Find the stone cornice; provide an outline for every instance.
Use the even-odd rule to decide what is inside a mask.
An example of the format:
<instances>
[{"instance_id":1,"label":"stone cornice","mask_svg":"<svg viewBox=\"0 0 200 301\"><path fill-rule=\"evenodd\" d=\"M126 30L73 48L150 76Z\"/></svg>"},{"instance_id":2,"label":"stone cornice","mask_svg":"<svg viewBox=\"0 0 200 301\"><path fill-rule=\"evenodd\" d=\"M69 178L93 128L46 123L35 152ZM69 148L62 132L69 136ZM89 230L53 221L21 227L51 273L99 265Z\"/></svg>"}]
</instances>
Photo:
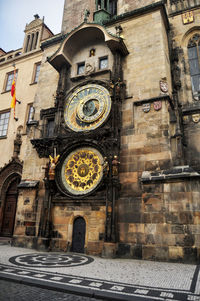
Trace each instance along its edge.
<instances>
[{"instance_id":1,"label":"stone cornice","mask_svg":"<svg viewBox=\"0 0 200 301\"><path fill-rule=\"evenodd\" d=\"M42 56L42 52L40 48L29 52L23 53L18 56L16 56L10 59L8 59L0 63L0 67L5 65L9 65L9 64L11 65L16 62L24 59L25 60L31 56L37 55L37 54L41 53ZM13 51L14 54L17 51ZM19 50L19 51L23 49L22 48L20 49ZM3 56L2 57L3 59Z\"/></svg>"},{"instance_id":2,"label":"stone cornice","mask_svg":"<svg viewBox=\"0 0 200 301\"><path fill-rule=\"evenodd\" d=\"M183 107L182 110L183 115L189 115L197 113L200 113L200 103L194 103Z\"/></svg>"},{"instance_id":3,"label":"stone cornice","mask_svg":"<svg viewBox=\"0 0 200 301\"><path fill-rule=\"evenodd\" d=\"M42 43L41 44L41 48L43 51L45 47L46 48L49 47L53 45L61 42L65 39L66 35L64 35L60 33L60 34L57 35L53 37Z\"/></svg>"},{"instance_id":4,"label":"stone cornice","mask_svg":"<svg viewBox=\"0 0 200 301\"><path fill-rule=\"evenodd\" d=\"M175 105L173 105L173 101L170 96L171 95L165 94L167 95L162 95L146 99L138 100L133 102L134 105L138 106L142 105L146 103L151 103L155 101L161 101L168 100L169 102L172 107Z\"/></svg>"},{"instance_id":5,"label":"stone cornice","mask_svg":"<svg viewBox=\"0 0 200 301\"><path fill-rule=\"evenodd\" d=\"M176 9L178 10L171 12L173 11L169 12L169 17L173 17L184 13L188 11L193 11L199 9L199 4L194 4L196 5L192 6L185 7L181 9Z\"/></svg>"},{"instance_id":6,"label":"stone cornice","mask_svg":"<svg viewBox=\"0 0 200 301\"><path fill-rule=\"evenodd\" d=\"M196 171L192 168L187 165L188 166L180 166L172 167L171 169L165 170L156 171L152 172L148 171L144 171L142 174L141 181L143 184L148 183L160 181L165 182L171 180L177 180L175 179L183 180L186 178L198 178L200 177L200 173Z\"/></svg>"}]
</instances>

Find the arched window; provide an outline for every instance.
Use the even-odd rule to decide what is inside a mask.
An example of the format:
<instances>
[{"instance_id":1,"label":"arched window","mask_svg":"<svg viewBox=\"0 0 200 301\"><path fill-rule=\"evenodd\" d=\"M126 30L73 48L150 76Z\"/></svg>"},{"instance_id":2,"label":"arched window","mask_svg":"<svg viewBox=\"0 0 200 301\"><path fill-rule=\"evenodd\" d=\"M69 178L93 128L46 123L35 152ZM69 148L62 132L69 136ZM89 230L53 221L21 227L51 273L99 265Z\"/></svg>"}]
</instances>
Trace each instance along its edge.
<instances>
[{"instance_id":1,"label":"arched window","mask_svg":"<svg viewBox=\"0 0 200 301\"><path fill-rule=\"evenodd\" d=\"M29 43L30 39L30 35L27 36L26 47L25 52L29 51L28 50Z\"/></svg>"},{"instance_id":2,"label":"arched window","mask_svg":"<svg viewBox=\"0 0 200 301\"><path fill-rule=\"evenodd\" d=\"M34 33L32 33L31 38L31 42L30 51L33 50L33 45L34 37Z\"/></svg>"},{"instance_id":3,"label":"arched window","mask_svg":"<svg viewBox=\"0 0 200 301\"><path fill-rule=\"evenodd\" d=\"M190 70L191 82L192 86L192 90L193 96L195 100L200 100L200 34L196 33L189 41L188 46L188 54Z\"/></svg>"},{"instance_id":4,"label":"arched window","mask_svg":"<svg viewBox=\"0 0 200 301\"><path fill-rule=\"evenodd\" d=\"M34 49L38 48L37 47L37 45L39 33L37 30L35 38Z\"/></svg>"}]
</instances>

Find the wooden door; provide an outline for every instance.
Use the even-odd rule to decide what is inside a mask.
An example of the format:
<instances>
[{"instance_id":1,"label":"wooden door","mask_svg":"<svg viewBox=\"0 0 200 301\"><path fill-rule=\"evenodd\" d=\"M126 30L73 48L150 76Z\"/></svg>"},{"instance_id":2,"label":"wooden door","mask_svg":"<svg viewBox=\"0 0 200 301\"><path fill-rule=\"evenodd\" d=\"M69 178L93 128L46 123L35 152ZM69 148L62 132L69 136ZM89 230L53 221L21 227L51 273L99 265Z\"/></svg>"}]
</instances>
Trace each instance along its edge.
<instances>
[{"instance_id":1,"label":"wooden door","mask_svg":"<svg viewBox=\"0 0 200 301\"><path fill-rule=\"evenodd\" d=\"M12 182L7 191L6 196L4 210L3 218L2 229L1 231L3 236L12 236L14 227L15 218L17 201L17 186L19 182L19 179L16 179L16 180Z\"/></svg>"},{"instance_id":2,"label":"wooden door","mask_svg":"<svg viewBox=\"0 0 200 301\"><path fill-rule=\"evenodd\" d=\"M80 253L84 253L85 238L86 226L85 220L81 217L79 217L74 220L73 234L72 247L72 251L75 252Z\"/></svg>"}]
</instances>

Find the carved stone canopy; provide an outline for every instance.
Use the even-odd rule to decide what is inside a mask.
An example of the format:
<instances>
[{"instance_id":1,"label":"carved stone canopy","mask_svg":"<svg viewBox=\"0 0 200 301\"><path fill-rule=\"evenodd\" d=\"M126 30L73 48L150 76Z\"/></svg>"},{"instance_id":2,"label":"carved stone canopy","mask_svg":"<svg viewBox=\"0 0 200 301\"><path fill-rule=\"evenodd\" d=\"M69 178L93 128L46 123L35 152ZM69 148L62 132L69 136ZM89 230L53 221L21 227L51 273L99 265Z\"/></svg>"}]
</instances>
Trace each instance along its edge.
<instances>
[{"instance_id":1,"label":"carved stone canopy","mask_svg":"<svg viewBox=\"0 0 200 301\"><path fill-rule=\"evenodd\" d=\"M39 18L39 17L38 15L34 15L35 19L28 24L26 25L25 32L33 29L42 25L44 22L43 20ZM38 16L38 17L35 17L36 16Z\"/></svg>"},{"instance_id":2,"label":"carved stone canopy","mask_svg":"<svg viewBox=\"0 0 200 301\"><path fill-rule=\"evenodd\" d=\"M127 55L128 51L122 39L108 33L104 27L100 25L96 24L85 24L85 23L80 26L67 35L60 47L48 60L51 65L59 72L64 64L71 66L73 57L75 53L81 49L84 45L88 45L95 41L95 42L99 41L100 42L105 42L110 50L114 53L114 52L118 51L122 53L122 55Z\"/></svg>"}]
</instances>

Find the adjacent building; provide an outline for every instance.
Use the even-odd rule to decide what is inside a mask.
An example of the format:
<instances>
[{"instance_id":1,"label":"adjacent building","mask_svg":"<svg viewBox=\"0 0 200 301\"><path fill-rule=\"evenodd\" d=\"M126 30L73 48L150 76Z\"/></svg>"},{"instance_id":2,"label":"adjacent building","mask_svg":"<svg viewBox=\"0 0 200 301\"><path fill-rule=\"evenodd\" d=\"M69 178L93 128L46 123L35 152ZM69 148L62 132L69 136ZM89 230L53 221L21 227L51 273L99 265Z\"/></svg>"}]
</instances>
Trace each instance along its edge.
<instances>
[{"instance_id":1,"label":"adjacent building","mask_svg":"<svg viewBox=\"0 0 200 301\"><path fill-rule=\"evenodd\" d=\"M91 0L65 1L61 34L54 36L36 14L35 20L26 26L23 49L6 53L1 49L0 66L0 80L2 87L0 109L2 127L0 145L2 155L0 175L0 231L1 235L10 235L14 245L53 250L71 251L110 257L116 256L147 259L183 261L198 261L200 252L200 115L200 0L139 1L135 0ZM9 93L13 77L13 62L17 75L16 90L18 101L14 120L13 111L9 109Z\"/></svg>"}]
</instances>

